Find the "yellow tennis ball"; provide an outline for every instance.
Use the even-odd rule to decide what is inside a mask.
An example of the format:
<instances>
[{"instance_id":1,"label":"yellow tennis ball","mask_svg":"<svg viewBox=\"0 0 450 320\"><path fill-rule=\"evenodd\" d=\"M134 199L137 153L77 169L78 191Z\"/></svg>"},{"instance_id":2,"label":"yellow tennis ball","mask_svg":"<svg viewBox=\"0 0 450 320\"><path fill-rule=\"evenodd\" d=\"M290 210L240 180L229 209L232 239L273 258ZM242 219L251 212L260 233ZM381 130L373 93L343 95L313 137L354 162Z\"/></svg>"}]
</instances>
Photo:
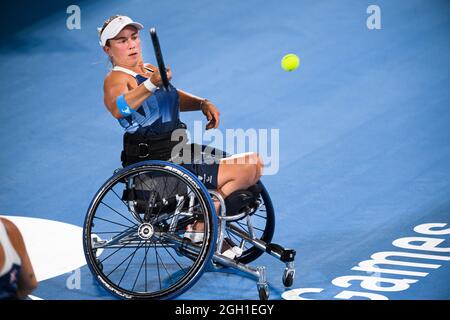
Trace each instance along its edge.
<instances>
[{"instance_id":1,"label":"yellow tennis ball","mask_svg":"<svg viewBox=\"0 0 450 320\"><path fill-rule=\"evenodd\" d=\"M300 60L298 56L294 54L290 53L292 54L287 54L282 58L281 63L282 68L286 71L292 71L298 68L300 63Z\"/></svg>"}]
</instances>

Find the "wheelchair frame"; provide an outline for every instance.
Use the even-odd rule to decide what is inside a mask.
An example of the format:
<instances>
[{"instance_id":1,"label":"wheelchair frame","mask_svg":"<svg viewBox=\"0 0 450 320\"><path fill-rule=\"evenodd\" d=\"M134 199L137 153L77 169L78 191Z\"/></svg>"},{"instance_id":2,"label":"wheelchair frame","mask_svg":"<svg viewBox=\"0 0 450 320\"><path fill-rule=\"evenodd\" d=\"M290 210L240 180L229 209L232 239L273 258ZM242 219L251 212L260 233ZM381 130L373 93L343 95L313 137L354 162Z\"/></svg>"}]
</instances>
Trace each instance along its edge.
<instances>
[{"instance_id":1,"label":"wheelchair frame","mask_svg":"<svg viewBox=\"0 0 450 320\"><path fill-rule=\"evenodd\" d=\"M185 291L196 282L206 269L209 262L216 269L227 267L236 269L256 279L258 292L260 300L267 300L270 294L264 266L253 267L236 259L230 259L221 253L225 235L230 233L240 240L239 246L242 250L246 244L251 244L259 253L255 255L257 257L264 252L268 253L285 264L282 280L285 287L290 287L295 277L295 250L284 248L280 245L264 241L257 236L252 221L253 214L263 205L269 206L270 214L273 214L273 207L266 189L260 180L263 191L259 195L253 212L244 211L231 215L227 215L225 199L215 190L209 190L189 171L171 162L151 160L141 162L115 171L114 175L104 183L92 200L86 216L83 235L83 241L84 249L89 268L100 284L110 292L122 298L131 299L154 298L159 299L175 297ZM160 214L150 222L149 213L152 209L147 208L143 218L136 210L136 204L134 200L125 201L129 210L130 218L116 211L119 215L131 222L139 222L135 226L122 232L108 240L102 240L98 235L91 233L98 207L111 189L118 197L113 188L123 179L130 177L137 172L153 169L164 168L166 174L172 173L184 183L197 185L198 190L189 189L186 195L175 194L175 199L170 199L175 207L174 213ZM103 274L103 266L98 258L105 248L118 250L125 247L137 251L143 240L145 244L153 239L164 239L172 244L159 243L164 249L173 248L177 255L186 257L194 261L189 270L192 274L188 280L181 280L175 284L180 287L170 292L153 295L137 292L123 290L109 281L109 275ZM196 199L205 211L205 233L206 237L202 244L187 243L176 234L179 222L185 219L193 219L194 215L193 210ZM220 212L215 213L212 197L216 198L220 203ZM134 176L126 182L125 190L133 190ZM249 232L232 224L244 220ZM156 200L150 198L156 193L151 193L148 200L149 206L155 207ZM163 198L159 202L161 207L170 205L167 199ZM188 200L189 205L188 211L184 212L183 208ZM164 223L165 231L157 230ZM266 223L264 232L267 228L267 223L274 223L274 220ZM154 241L155 251L158 245ZM271 241L272 233L267 238ZM147 250L144 255L147 260ZM121 280L125 277L123 273ZM131 216L135 221L130 220ZM147 282L147 272L145 276Z\"/></svg>"}]
</instances>

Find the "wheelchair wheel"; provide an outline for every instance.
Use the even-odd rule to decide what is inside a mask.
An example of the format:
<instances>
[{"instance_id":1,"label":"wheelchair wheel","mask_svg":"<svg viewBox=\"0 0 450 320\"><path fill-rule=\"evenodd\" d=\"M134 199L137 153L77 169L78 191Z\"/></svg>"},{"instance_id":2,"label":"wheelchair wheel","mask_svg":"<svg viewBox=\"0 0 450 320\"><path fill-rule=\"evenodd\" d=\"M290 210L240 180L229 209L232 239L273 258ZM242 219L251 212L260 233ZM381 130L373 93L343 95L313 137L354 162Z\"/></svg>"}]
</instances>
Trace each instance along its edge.
<instances>
[{"instance_id":1,"label":"wheelchair wheel","mask_svg":"<svg viewBox=\"0 0 450 320\"><path fill-rule=\"evenodd\" d=\"M131 299L168 299L180 295L193 285L203 273L214 252L217 234L217 219L212 201L206 188L193 174L181 167L168 162L158 161L146 161L125 168L117 172L102 186L94 197L88 209L84 226L83 240L84 250L88 266L95 277L103 287L120 298ZM198 243L192 243L184 238L187 226L196 221L204 221L203 239Z\"/></svg>"},{"instance_id":2,"label":"wheelchair wheel","mask_svg":"<svg viewBox=\"0 0 450 320\"><path fill-rule=\"evenodd\" d=\"M260 206L255 212L251 214L251 219L256 238L268 243L270 243L273 237L275 228L275 218L273 204L267 191L260 180L257 184L263 188L259 196ZM236 261L247 264L255 260L262 255L264 251L255 247L251 243L245 242L243 254ZM244 219L227 223L239 228L249 234L249 228ZM230 231L227 230L227 236L236 243L239 244L242 239L237 236Z\"/></svg>"}]
</instances>

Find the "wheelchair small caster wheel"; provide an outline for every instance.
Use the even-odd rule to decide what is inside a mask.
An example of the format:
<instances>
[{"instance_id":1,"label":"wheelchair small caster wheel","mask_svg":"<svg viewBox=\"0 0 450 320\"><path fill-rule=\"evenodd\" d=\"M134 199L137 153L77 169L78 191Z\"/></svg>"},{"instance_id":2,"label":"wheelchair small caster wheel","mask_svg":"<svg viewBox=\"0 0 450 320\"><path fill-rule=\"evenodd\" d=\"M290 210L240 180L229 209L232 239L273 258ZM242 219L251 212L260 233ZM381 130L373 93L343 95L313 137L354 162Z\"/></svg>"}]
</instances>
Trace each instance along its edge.
<instances>
[{"instance_id":1,"label":"wheelchair small caster wheel","mask_svg":"<svg viewBox=\"0 0 450 320\"><path fill-rule=\"evenodd\" d=\"M262 300L268 300L270 294L269 289L267 285L258 285L258 289L259 299Z\"/></svg>"},{"instance_id":2,"label":"wheelchair small caster wheel","mask_svg":"<svg viewBox=\"0 0 450 320\"><path fill-rule=\"evenodd\" d=\"M295 271L294 270L286 269L284 272L283 276L282 281L285 287L291 287L293 284L294 279L295 275Z\"/></svg>"}]
</instances>

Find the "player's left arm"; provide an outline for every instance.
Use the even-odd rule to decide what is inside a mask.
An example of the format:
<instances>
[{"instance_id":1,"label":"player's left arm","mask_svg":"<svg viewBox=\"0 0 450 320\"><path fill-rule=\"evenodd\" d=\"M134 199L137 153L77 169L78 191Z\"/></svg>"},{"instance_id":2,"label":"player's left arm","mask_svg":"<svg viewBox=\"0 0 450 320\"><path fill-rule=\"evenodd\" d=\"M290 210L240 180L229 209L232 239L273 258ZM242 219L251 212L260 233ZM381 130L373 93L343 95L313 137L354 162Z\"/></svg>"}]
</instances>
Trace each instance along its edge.
<instances>
[{"instance_id":1,"label":"player's left arm","mask_svg":"<svg viewBox=\"0 0 450 320\"><path fill-rule=\"evenodd\" d=\"M207 129L217 128L219 126L220 118L220 113L217 107L210 101L206 99L201 98L186 92L179 89L177 89L180 101L180 110L181 112L201 110L207 118L208 122L206 126L206 130Z\"/></svg>"}]
</instances>

